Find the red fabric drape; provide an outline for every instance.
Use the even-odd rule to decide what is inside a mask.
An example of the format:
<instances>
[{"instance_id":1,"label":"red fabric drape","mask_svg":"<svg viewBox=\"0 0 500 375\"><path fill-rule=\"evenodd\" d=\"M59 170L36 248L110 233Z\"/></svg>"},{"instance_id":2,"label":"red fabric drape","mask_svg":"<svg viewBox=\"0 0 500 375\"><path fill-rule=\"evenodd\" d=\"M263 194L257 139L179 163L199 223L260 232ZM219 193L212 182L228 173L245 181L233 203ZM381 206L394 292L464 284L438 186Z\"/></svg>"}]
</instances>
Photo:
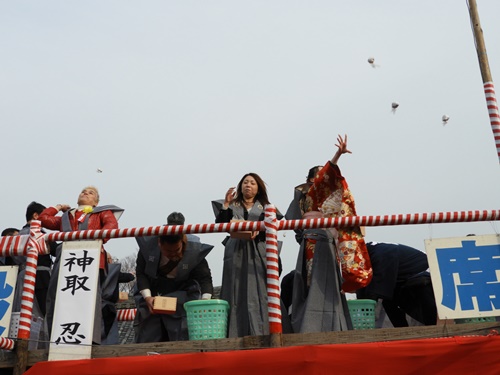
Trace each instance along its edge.
<instances>
[{"instance_id":1,"label":"red fabric drape","mask_svg":"<svg viewBox=\"0 0 500 375\"><path fill-rule=\"evenodd\" d=\"M259 374L354 374L361 373L385 375L390 374L472 374L491 375L500 373L500 336L480 336L441 338L355 344L315 345L270 349L161 355L66 361L39 362L27 372L28 375L105 374L113 375L162 374L202 374L206 375Z\"/></svg>"}]
</instances>

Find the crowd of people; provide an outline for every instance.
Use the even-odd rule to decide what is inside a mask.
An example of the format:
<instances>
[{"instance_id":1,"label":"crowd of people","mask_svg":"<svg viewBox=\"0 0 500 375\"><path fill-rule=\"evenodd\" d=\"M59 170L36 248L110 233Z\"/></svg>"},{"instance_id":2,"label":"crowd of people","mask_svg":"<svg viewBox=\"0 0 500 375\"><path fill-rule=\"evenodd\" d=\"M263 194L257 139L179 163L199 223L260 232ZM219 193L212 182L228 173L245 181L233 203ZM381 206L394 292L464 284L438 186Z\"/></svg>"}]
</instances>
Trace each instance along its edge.
<instances>
[{"instance_id":1,"label":"crowd of people","mask_svg":"<svg viewBox=\"0 0 500 375\"><path fill-rule=\"evenodd\" d=\"M340 331L353 329L345 292L355 292L358 298L380 299L394 327L407 326L406 314L426 325L436 324L437 316L425 253L401 244L365 243L362 227L297 230L298 254L295 270L282 277L281 310L283 333L293 333ZM99 276L92 342L96 344L117 344L116 306L119 283L136 279L134 298L137 309L134 325L136 343L187 340L188 336L184 303L193 300L213 298L214 292L211 271L206 258L214 246L203 243L198 236L175 234L149 237L137 237L138 250L135 274L123 274L102 245L99 263ZM223 269L220 299L229 302L228 337L256 336L269 334L265 232L237 232L227 236L224 241ZM337 163L342 155L351 152L347 147L347 136L338 136L335 154L325 165L311 168L304 183L295 188L294 197L284 217L278 210L277 218L296 219L341 217L356 215L354 199ZM65 203L49 207L33 201L26 210L26 224L22 229L6 228L1 236L9 236L29 233L30 220L40 220L43 228L62 232L93 229L116 229L123 209L112 205L99 206L99 192L94 186L84 187L78 197L76 209ZM234 221L263 221L264 208L270 201L263 179L257 173L246 173L236 186L228 188L223 199L212 202L216 224ZM50 243L50 255L39 256L35 292L34 311L46 320L49 334L52 328L62 244ZM178 305L173 313L161 314L154 310L155 297L175 297ZM7 265L19 265L18 285L22 285L25 257L7 257L0 260ZM168 216L166 225L184 225L185 219L181 212L174 212ZM12 311L19 311L21 294L17 293Z\"/></svg>"}]
</instances>

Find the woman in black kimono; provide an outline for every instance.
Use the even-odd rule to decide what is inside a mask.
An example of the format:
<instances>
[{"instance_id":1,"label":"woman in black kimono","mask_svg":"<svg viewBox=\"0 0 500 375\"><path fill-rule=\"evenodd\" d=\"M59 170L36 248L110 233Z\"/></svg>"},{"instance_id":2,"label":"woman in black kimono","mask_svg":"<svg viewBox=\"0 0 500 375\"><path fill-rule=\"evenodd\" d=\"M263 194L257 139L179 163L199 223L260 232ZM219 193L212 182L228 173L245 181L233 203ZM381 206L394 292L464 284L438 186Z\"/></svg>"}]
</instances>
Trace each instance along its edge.
<instances>
[{"instance_id":1,"label":"woman in black kimono","mask_svg":"<svg viewBox=\"0 0 500 375\"><path fill-rule=\"evenodd\" d=\"M254 232L247 235L247 239L227 237L223 243L225 247L223 272L221 292L221 299L226 300L230 305L230 310L228 324L228 337L235 337L265 335L269 334L269 327L267 297L267 284L265 232ZM235 220L260 221L264 220L264 208L269 202L264 181L256 173L246 173L236 187L232 187L227 190L222 206L214 201L214 208L217 223L229 222ZM291 330L286 311L282 305L282 316L283 332L290 332ZM278 219L282 219L282 215L278 213Z\"/></svg>"}]
</instances>

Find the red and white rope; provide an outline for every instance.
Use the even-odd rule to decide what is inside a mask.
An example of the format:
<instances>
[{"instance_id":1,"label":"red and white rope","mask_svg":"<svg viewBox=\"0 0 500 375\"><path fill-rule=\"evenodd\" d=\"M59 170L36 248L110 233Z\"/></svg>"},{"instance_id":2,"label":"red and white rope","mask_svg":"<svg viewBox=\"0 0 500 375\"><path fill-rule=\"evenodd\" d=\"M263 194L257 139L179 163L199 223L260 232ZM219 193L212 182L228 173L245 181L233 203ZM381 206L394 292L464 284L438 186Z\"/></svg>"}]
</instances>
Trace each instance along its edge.
<instances>
[{"instance_id":1,"label":"red and white rope","mask_svg":"<svg viewBox=\"0 0 500 375\"><path fill-rule=\"evenodd\" d=\"M442 223L467 222L488 221L500 219L500 210L489 211L483 210L484 211L478 210L474 211L445 212L431 213L385 215L375 216L356 216L336 218L327 218L296 220L282 220L278 222L278 230L284 230L314 228L342 227L361 226L375 226L421 224L429 223L433 224Z\"/></svg>"},{"instance_id":2,"label":"red and white rope","mask_svg":"<svg viewBox=\"0 0 500 375\"><path fill-rule=\"evenodd\" d=\"M266 231L266 252L267 274L267 286L268 308L268 314L270 333L282 333L282 322L280 298L279 269L279 260L278 243L277 228L276 209L274 205L266 205L264 222Z\"/></svg>"},{"instance_id":3,"label":"red and white rope","mask_svg":"<svg viewBox=\"0 0 500 375\"><path fill-rule=\"evenodd\" d=\"M132 321L135 319L136 313L137 310L134 308L132 309L119 309L117 312L117 321Z\"/></svg>"},{"instance_id":4,"label":"red and white rope","mask_svg":"<svg viewBox=\"0 0 500 375\"><path fill-rule=\"evenodd\" d=\"M24 255L26 251L29 239L29 235L21 235L19 236L6 236L0 238L0 256L15 256Z\"/></svg>"},{"instance_id":5,"label":"red and white rope","mask_svg":"<svg viewBox=\"0 0 500 375\"><path fill-rule=\"evenodd\" d=\"M469 211L405 214L370 216L357 216L337 218L294 220L278 220L278 230L286 230L312 228L363 226L405 225L411 224L467 222L490 221L500 219L500 210L477 210ZM89 239L135 237L187 233L214 233L244 231L265 231L265 226L263 222L249 221L245 222L239 222L212 224L197 224L132 228L105 230L92 230L68 232L56 232L44 235L47 241L65 241Z\"/></svg>"},{"instance_id":6,"label":"red and white rope","mask_svg":"<svg viewBox=\"0 0 500 375\"><path fill-rule=\"evenodd\" d=\"M10 236L0 237L0 256L23 256L27 255L28 248L30 239L30 235L20 235L18 236ZM48 254L49 250L45 242L45 234L41 233L41 222L37 220L32 220L33 225L37 226L37 233L34 239L35 241L34 245L39 254Z\"/></svg>"},{"instance_id":7,"label":"red and white rope","mask_svg":"<svg viewBox=\"0 0 500 375\"><path fill-rule=\"evenodd\" d=\"M491 127L493 132L494 137L498 156L500 161L500 115L498 106L493 82L484 82L484 88Z\"/></svg>"},{"instance_id":8,"label":"red and white rope","mask_svg":"<svg viewBox=\"0 0 500 375\"><path fill-rule=\"evenodd\" d=\"M47 235L47 241L67 241L87 239L117 238L151 236L163 234L167 234L162 230L163 226L158 226L154 227L132 228L106 230L90 230L66 232L55 232ZM175 234L177 232L171 229L168 234Z\"/></svg>"},{"instance_id":9,"label":"red and white rope","mask_svg":"<svg viewBox=\"0 0 500 375\"><path fill-rule=\"evenodd\" d=\"M14 340L2 337L0 337L0 349L9 350L13 350L15 345Z\"/></svg>"},{"instance_id":10,"label":"red and white rope","mask_svg":"<svg viewBox=\"0 0 500 375\"><path fill-rule=\"evenodd\" d=\"M134 228L130 228L107 230L93 230L66 232L55 232L46 235L46 241L66 241L88 239L113 238L135 237L148 236L165 235L186 233L213 233L243 231L261 231L265 230L264 223L248 221L249 222L239 222L212 224L195 224L183 225L161 226Z\"/></svg>"}]
</instances>

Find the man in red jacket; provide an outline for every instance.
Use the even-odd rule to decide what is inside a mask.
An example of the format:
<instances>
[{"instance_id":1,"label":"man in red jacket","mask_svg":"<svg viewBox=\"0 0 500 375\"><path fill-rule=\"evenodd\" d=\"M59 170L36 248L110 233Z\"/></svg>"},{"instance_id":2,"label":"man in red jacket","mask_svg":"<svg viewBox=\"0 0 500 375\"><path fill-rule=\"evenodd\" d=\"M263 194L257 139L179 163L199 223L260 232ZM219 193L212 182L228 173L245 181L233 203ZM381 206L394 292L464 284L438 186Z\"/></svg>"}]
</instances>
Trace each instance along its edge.
<instances>
[{"instance_id":1,"label":"man in red jacket","mask_svg":"<svg viewBox=\"0 0 500 375\"><path fill-rule=\"evenodd\" d=\"M88 186L83 189L78 197L78 208L72 208L66 204L58 204L55 206L46 208L39 216L42 226L48 229L67 232L72 231L85 230L118 229L118 219L124 210L112 205L102 206L97 206L99 199L99 194L97 188L93 186ZM50 282L47 300L47 315L46 315L49 332L51 331L54 308L55 296L57 289L57 281L61 248L59 248L57 254ZM100 259L100 273L99 278L101 286L107 274L107 252L102 247ZM99 344L100 340L100 319L100 296L98 302L99 309L96 309L94 336L93 341ZM59 211L63 212L61 216L58 215ZM103 239L104 244L109 239Z\"/></svg>"}]
</instances>

